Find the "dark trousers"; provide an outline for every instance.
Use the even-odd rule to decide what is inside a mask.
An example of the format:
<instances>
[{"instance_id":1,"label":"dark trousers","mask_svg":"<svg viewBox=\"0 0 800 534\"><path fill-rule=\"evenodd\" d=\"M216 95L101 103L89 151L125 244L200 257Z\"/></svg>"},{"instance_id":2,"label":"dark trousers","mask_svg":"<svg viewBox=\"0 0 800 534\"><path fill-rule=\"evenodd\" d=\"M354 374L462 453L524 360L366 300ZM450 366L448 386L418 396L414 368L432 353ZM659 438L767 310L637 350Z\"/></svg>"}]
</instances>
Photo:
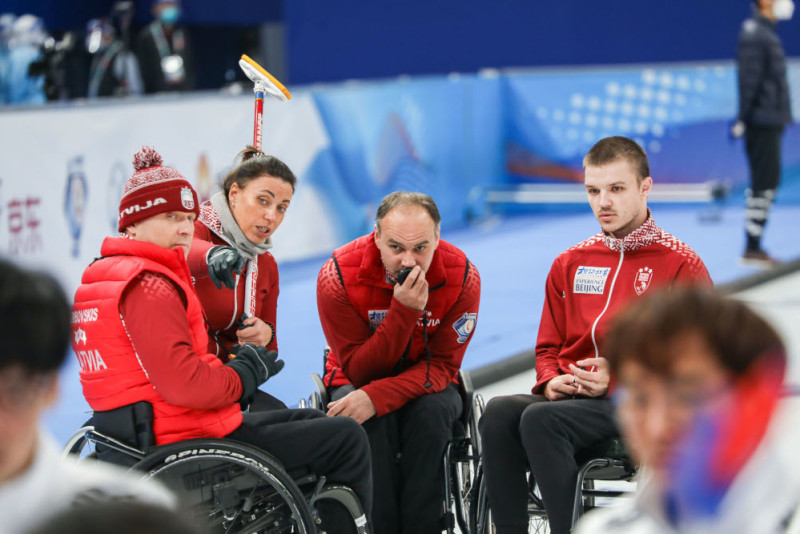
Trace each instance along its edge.
<instances>
[{"instance_id":1,"label":"dark trousers","mask_svg":"<svg viewBox=\"0 0 800 534\"><path fill-rule=\"evenodd\" d=\"M304 468L318 476L324 475L329 482L336 482L349 486L357 494L368 517L372 506L372 477L369 454L369 442L363 429L356 421L345 417L329 418L317 410L305 409L287 409L243 414L243 424L226 437L253 445L266 451L280 460L288 471Z\"/></svg>"},{"instance_id":2,"label":"dark trousers","mask_svg":"<svg viewBox=\"0 0 800 534\"><path fill-rule=\"evenodd\" d=\"M441 534L444 488L443 453L452 436L452 427L462 410L462 401L455 386L451 384L441 392L422 396L409 402L398 410L377 418L366 421L363 426L369 438L373 468L374 492L373 518L374 532L378 534ZM333 391L332 399L337 399L352 391L352 387L344 386Z\"/></svg>"},{"instance_id":3,"label":"dark trousers","mask_svg":"<svg viewBox=\"0 0 800 534\"><path fill-rule=\"evenodd\" d=\"M526 534L528 522L527 505L528 485L526 470L530 470L539 486L553 534L566 534L570 533L576 481L579 468L575 459L575 453L602 440L618 436L618 431L613 419L613 410L609 399L575 399L551 401L540 395L520 395L491 398L479 424L482 439L484 474L489 502L498 534Z\"/></svg>"},{"instance_id":4,"label":"dark trousers","mask_svg":"<svg viewBox=\"0 0 800 534\"><path fill-rule=\"evenodd\" d=\"M760 249L760 241L781 176L781 140L783 132L783 127L761 127L748 125L745 136L745 143L750 173L750 190L747 197L746 204L747 209L746 220L747 249Z\"/></svg>"}]
</instances>

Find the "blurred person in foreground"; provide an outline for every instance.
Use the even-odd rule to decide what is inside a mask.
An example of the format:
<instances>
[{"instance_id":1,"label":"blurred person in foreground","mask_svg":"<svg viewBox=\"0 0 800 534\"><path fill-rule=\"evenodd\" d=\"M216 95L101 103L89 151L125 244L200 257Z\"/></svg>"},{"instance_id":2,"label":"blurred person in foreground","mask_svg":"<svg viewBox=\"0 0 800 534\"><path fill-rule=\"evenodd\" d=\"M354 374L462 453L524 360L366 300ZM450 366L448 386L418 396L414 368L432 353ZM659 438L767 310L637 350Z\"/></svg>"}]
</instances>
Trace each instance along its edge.
<instances>
[{"instance_id":1,"label":"blurred person in foreground","mask_svg":"<svg viewBox=\"0 0 800 534\"><path fill-rule=\"evenodd\" d=\"M192 91L195 86L195 68L194 53L186 29L178 24L181 14L181 3L176 0L154 0L152 7L153 21L139 32L136 40L135 47L145 93L150 94L171 91Z\"/></svg>"},{"instance_id":2,"label":"blurred person in foreground","mask_svg":"<svg viewBox=\"0 0 800 534\"><path fill-rule=\"evenodd\" d=\"M81 505L59 512L25 534L210 534L209 529L198 524L187 515L160 507L137 502L119 501L118 502L96 503Z\"/></svg>"},{"instance_id":3,"label":"blurred person in foreground","mask_svg":"<svg viewBox=\"0 0 800 534\"><path fill-rule=\"evenodd\" d=\"M48 275L27 271L0 258L0 337L3 341L3 349L0 353L0 532L7 534L21 533L58 511L78 505L120 500L139 501L171 507L175 505L174 497L155 482L142 480L112 466L64 458L56 443L40 426L43 412L56 401L58 372L66 357L71 334L69 303L59 283Z\"/></svg>"},{"instance_id":4,"label":"blurred person in foreground","mask_svg":"<svg viewBox=\"0 0 800 534\"><path fill-rule=\"evenodd\" d=\"M565 534L570 532L578 466L575 455L588 448L618 436L609 395L612 385L605 356L605 336L611 318L628 303L644 297L657 288L685 285L711 286L711 280L701 258L687 245L657 226L646 204L653 185L647 155L633 140L623 137L608 137L597 142L584 157L584 183L589 203L601 227L601 232L566 250L555 259L545 283L545 298L535 351L536 382L530 393L491 398L480 422L487 493L497 534L520 534L528 532L527 508L529 487L525 469L529 469L539 487L552 534Z\"/></svg>"},{"instance_id":5,"label":"blurred person in foreground","mask_svg":"<svg viewBox=\"0 0 800 534\"><path fill-rule=\"evenodd\" d=\"M609 332L606 355L619 385L615 393L616 409L623 436L641 471L635 497L618 506L588 513L577 526L578 534L756 533L771 534L797 531L800 500L800 464L797 460L799 419L789 402L779 403L787 356L782 340L771 325L741 302L712 293L685 289L656 295L637 303L618 316Z\"/></svg>"},{"instance_id":6,"label":"blurred person in foreground","mask_svg":"<svg viewBox=\"0 0 800 534\"><path fill-rule=\"evenodd\" d=\"M768 268L778 263L763 250L761 240L780 181L781 171L781 145L784 128L792 122L792 116L785 55L781 41L776 31L777 22L789 20L793 16L794 6L793 0L752 0L754 14L744 22L738 38L737 60L738 74L739 109L737 120L731 130L734 137L744 136L750 175L750 186L747 192L746 207L746 247L740 262Z\"/></svg>"}]
</instances>

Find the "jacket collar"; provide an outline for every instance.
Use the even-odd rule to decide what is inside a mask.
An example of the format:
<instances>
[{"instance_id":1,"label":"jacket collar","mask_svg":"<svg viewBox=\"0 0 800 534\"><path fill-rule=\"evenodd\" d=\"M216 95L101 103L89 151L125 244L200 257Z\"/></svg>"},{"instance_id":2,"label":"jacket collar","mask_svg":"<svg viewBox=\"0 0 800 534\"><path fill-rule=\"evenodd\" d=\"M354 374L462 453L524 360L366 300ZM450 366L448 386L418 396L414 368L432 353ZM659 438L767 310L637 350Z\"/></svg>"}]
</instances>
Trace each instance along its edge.
<instances>
[{"instance_id":1,"label":"jacket collar","mask_svg":"<svg viewBox=\"0 0 800 534\"><path fill-rule=\"evenodd\" d=\"M144 258L160 264L171 270L191 286L191 276L186 259L182 250L165 248L146 241L139 241L124 237L107 237L103 242L101 249L101 256L130 256Z\"/></svg>"},{"instance_id":2,"label":"jacket collar","mask_svg":"<svg viewBox=\"0 0 800 534\"><path fill-rule=\"evenodd\" d=\"M646 221L639 227L628 235L621 239L618 239L604 232L598 235L602 238L605 245L610 249L616 251L633 251L644 247L653 244L661 238L663 233L662 229L657 226L648 207Z\"/></svg>"}]
</instances>

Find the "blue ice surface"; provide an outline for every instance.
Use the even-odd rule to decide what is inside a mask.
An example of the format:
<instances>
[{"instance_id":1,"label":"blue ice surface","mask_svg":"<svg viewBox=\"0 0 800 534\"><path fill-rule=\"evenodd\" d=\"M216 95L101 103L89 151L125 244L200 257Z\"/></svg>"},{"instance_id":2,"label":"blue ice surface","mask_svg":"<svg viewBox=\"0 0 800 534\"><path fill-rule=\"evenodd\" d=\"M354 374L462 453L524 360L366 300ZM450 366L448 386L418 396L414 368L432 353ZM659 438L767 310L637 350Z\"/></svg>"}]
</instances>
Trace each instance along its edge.
<instances>
[{"instance_id":1,"label":"blue ice surface","mask_svg":"<svg viewBox=\"0 0 800 534\"><path fill-rule=\"evenodd\" d=\"M450 230L444 229L441 237L462 249L479 270L482 282L481 304L477 328L465 357L463 367L473 369L529 350L534 346L543 303L545 279L553 260L559 253L600 230L588 206L574 206L565 210L546 209L541 212L488 219L464 228ZM283 371L261 387L292 406L310 394L313 386L308 374L321 371L324 340L316 308L316 276L327 256L279 265L281 281L277 327L281 357L287 364ZM654 205L652 209L654 220L663 228L691 246L702 258L716 284L730 282L757 271L737 264L744 247L744 218L743 199L729 199L729 206L714 211L707 205L680 206ZM81 393L76 360L71 354L61 376L61 393L59 402L46 417L45 426L63 443L88 417L89 409ZM764 247L776 258L789 261L800 257L800 241L794 231L800 223L800 206L777 204L773 209L764 239ZM708 215L716 215L719 220L708 220Z\"/></svg>"}]
</instances>

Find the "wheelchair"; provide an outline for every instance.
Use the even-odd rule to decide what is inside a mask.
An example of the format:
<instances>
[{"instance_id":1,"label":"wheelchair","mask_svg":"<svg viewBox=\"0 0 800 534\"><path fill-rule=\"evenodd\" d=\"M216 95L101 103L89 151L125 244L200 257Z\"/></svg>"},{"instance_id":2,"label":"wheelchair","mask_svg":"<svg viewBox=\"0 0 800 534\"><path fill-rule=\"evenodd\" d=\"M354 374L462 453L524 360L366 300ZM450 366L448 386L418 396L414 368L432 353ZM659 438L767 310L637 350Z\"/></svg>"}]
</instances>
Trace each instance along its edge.
<instances>
[{"instance_id":1,"label":"wheelchair","mask_svg":"<svg viewBox=\"0 0 800 534\"><path fill-rule=\"evenodd\" d=\"M462 415L453 424L452 437L445 449L442 460L444 467L444 496L442 522L442 529L449 534L454 534L456 523L462 534L470 533L471 517L476 514L471 510L473 503L478 503L477 496L478 490L477 479L481 448L478 422L484 411L484 402L482 396L474 393L471 376L467 370L459 370L457 386L463 403ZM326 411L330 398L328 390L319 374L313 373L311 377L316 389L307 400L301 399L300 406ZM323 366L330 349L326 347L323 353Z\"/></svg>"},{"instance_id":2,"label":"wheelchair","mask_svg":"<svg viewBox=\"0 0 800 534\"><path fill-rule=\"evenodd\" d=\"M327 483L324 477L319 478L310 473L288 473L279 460L259 448L230 439L198 438L155 447L139 439L133 444L97 430L90 418L68 441L62 453L85 461L98 460L98 451L105 456L113 454L112 462L141 472L144 479L155 479L175 492L182 508L188 511L202 524L207 525L210 533L316 534L324 532L319 511L320 506L338 506L344 509L353 523L352 533L367 534L366 518L358 498L351 489L343 485ZM140 402L150 408L149 424L152 428L152 406Z\"/></svg>"},{"instance_id":3,"label":"wheelchair","mask_svg":"<svg viewBox=\"0 0 800 534\"><path fill-rule=\"evenodd\" d=\"M611 487L601 488L596 486L595 481L619 481L632 482L636 475L636 469L628 455L620 438L612 438L580 452L575 456L580 467L576 480L576 489L572 517L572 527L573 531L580 516L591 509L610 499L628 496L630 492ZM470 519L470 534L492 534L492 519L481 465L478 469L477 482L478 491L474 495L475 499L471 507L473 514ZM538 488L533 477L529 475L528 514L529 518L529 533L549 533L547 514Z\"/></svg>"}]
</instances>

